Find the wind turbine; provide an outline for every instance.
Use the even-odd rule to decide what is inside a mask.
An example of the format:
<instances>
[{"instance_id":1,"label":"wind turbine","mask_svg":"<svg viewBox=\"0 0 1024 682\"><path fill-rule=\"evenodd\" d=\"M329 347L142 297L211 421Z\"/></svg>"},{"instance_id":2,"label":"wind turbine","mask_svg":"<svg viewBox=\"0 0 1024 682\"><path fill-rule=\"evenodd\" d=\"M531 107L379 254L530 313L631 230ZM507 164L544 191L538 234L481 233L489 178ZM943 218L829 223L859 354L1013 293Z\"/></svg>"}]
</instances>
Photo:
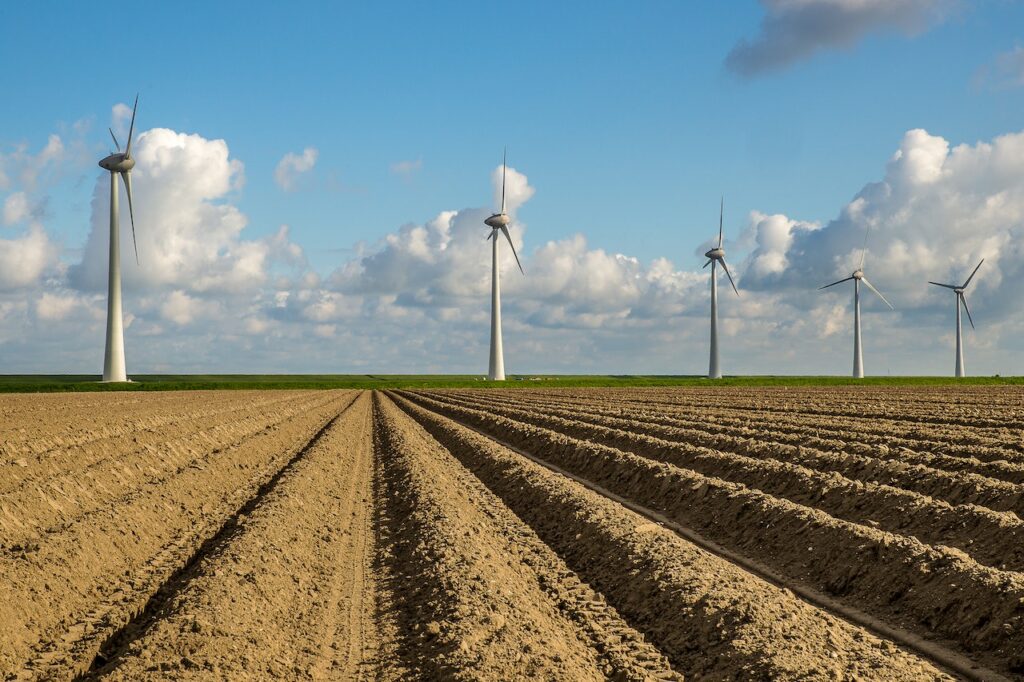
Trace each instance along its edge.
<instances>
[{"instance_id":1,"label":"wind turbine","mask_svg":"<svg viewBox=\"0 0 1024 682\"><path fill-rule=\"evenodd\" d=\"M929 281L929 283L938 286L947 288L953 290L956 296L956 358L955 377L964 377L965 373L963 353L961 313L961 304L966 312L973 330L975 327L967 303L964 292L983 263L985 259L982 259L968 278L963 285L959 286Z\"/></svg>"},{"instance_id":2,"label":"wind turbine","mask_svg":"<svg viewBox=\"0 0 1024 682\"><path fill-rule=\"evenodd\" d=\"M127 382L125 362L121 297L119 230L119 175L124 181L128 200L135 256L138 264L138 255L134 224L132 188L130 172L136 163L131 156L134 123L138 100L138 94L134 102L127 146L123 152L111 128L110 133L117 151L99 161L99 166L110 172L110 228L109 243L107 321L103 382Z\"/></svg>"},{"instance_id":3,"label":"wind turbine","mask_svg":"<svg viewBox=\"0 0 1024 682\"><path fill-rule=\"evenodd\" d=\"M739 296L738 290L725 261L725 252L723 246L723 230L724 200L723 196L720 208L720 227L717 247L708 251L704 254L709 260L703 267L711 266L711 320L710 343L710 357L708 379L718 379L722 377L720 370L717 327L718 311L717 266L720 262L737 296Z\"/></svg>"},{"instance_id":4,"label":"wind turbine","mask_svg":"<svg viewBox=\"0 0 1024 682\"><path fill-rule=\"evenodd\" d=\"M502 195L500 212L493 214L483 222L492 229L486 239L492 240L492 304L489 372L488 376L489 380L505 380L501 324L500 295L499 242L498 232L503 233L509 244L521 272L525 274L514 248L509 233L508 226L510 219L506 212L505 198L506 160L506 153L503 151L502 180Z\"/></svg>"},{"instance_id":5,"label":"wind turbine","mask_svg":"<svg viewBox=\"0 0 1024 682\"><path fill-rule=\"evenodd\" d=\"M819 288L819 290L828 288L850 280L854 280L854 311L855 315L854 326L854 347L853 378L864 378L861 336L860 291L861 281L884 302L889 308L894 310L893 306L885 298L866 278L863 271L866 254L867 231L866 230L863 250L859 267L848 277Z\"/></svg>"}]
</instances>

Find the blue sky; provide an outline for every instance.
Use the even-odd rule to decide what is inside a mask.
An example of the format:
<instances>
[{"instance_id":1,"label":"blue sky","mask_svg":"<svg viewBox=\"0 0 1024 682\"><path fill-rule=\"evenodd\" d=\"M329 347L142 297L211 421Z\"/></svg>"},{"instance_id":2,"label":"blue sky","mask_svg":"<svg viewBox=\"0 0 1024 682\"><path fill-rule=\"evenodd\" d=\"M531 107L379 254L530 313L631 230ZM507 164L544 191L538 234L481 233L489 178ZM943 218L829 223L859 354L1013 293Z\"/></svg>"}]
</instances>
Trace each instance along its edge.
<instances>
[{"instance_id":1,"label":"blue sky","mask_svg":"<svg viewBox=\"0 0 1024 682\"><path fill-rule=\"evenodd\" d=\"M716 227L718 196L726 195L726 231L754 239L751 211L828 225L866 184L879 181L907 131L920 128L951 143L972 145L1023 129L1024 91L999 59L1024 43L1024 2L892 1L907 7L904 15L874 17L846 44L825 43L794 61L742 76L725 60L741 41L756 40L765 18L783 14L795 0L715 3L395 3L346 7L338 3L182 3L121 8L77 3L0 5L0 87L9 105L0 109L0 155L24 145L35 154L54 133L84 149L29 192L43 206L41 221L67 268L79 263L97 217L91 203L114 107L140 92L139 129L162 128L227 142L231 157L244 163L244 184L212 199L236 207L247 219L246 240L269 238L286 223L307 264L323 280L406 224L425 224L444 210L485 209L492 200L491 174L507 143L510 164L526 175L536 194L519 210L525 255L545 243L583 234L589 248L647 263L667 257L680 272L700 269L699 248ZM275 183L274 170L285 154L316 148L316 166L286 192ZM41 296L39 287L61 276L49 271L32 284L6 288L11 302ZM702 361L679 368L668 351L644 371L698 371ZM87 371L89 352L67 350L65 369ZM584 361L557 367L510 365L509 370L596 369ZM911 369L940 372L947 363L937 348L934 358ZM197 298L215 296L168 280L164 285ZM30 315L6 323L45 332ZM20 357L10 366L28 370L48 363ZM821 359L821 370L846 363L837 352ZM164 328L166 337L217 332ZM627 369L629 352L624 349L609 371ZM53 295L68 296L76 287L59 281ZM439 363L438 369L472 369L472 363ZM403 161L417 169L404 175L392 168ZM13 225L0 232L10 238L28 227ZM281 369L313 369L279 359ZM21 188L0 186L0 200ZM996 367L1009 351L990 356Z\"/></svg>"}]
</instances>

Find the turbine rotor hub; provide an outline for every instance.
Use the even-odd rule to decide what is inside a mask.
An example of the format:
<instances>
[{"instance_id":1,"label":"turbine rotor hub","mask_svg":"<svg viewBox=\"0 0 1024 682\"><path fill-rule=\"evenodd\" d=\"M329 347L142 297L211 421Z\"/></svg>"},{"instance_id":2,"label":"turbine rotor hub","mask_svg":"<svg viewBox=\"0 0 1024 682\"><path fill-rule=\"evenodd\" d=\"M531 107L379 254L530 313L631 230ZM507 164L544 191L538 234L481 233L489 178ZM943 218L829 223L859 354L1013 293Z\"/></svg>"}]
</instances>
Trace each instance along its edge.
<instances>
[{"instance_id":1,"label":"turbine rotor hub","mask_svg":"<svg viewBox=\"0 0 1024 682\"><path fill-rule=\"evenodd\" d=\"M498 214L493 214L484 221L486 225L492 228L497 229L505 227L510 223L510 219L508 215L503 213Z\"/></svg>"},{"instance_id":2,"label":"turbine rotor hub","mask_svg":"<svg viewBox=\"0 0 1024 682\"><path fill-rule=\"evenodd\" d=\"M860 280L864 278L864 273L863 271L858 269L852 273L852 277L857 280Z\"/></svg>"},{"instance_id":3,"label":"turbine rotor hub","mask_svg":"<svg viewBox=\"0 0 1024 682\"><path fill-rule=\"evenodd\" d=\"M131 170L135 164L135 160L123 153L114 153L99 161L99 166L111 172L126 172Z\"/></svg>"}]
</instances>

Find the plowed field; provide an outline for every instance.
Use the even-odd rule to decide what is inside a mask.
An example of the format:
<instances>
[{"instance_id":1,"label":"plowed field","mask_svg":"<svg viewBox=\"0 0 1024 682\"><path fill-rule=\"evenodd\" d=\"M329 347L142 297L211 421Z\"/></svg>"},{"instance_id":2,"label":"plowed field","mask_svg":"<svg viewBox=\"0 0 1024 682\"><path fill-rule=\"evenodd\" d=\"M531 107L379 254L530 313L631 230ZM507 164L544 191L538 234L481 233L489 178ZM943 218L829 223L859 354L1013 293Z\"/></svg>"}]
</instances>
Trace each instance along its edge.
<instances>
[{"instance_id":1,"label":"plowed field","mask_svg":"<svg viewBox=\"0 0 1024 682\"><path fill-rule=\"evenodd\" d=\"M1014 388L856 388L842 389L617 389L350 391L250 391L0 396L0 676L9 679L172 679L919 680L1024 678L1024 391Z\"/></svg>"}]
</instances>

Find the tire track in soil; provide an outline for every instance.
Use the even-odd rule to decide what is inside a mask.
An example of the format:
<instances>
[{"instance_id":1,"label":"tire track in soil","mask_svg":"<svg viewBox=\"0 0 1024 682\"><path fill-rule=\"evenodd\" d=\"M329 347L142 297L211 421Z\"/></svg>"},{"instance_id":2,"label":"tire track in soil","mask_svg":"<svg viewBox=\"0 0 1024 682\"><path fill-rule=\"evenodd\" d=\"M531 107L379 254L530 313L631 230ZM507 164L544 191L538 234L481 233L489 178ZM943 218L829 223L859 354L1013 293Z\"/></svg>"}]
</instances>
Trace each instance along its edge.
<instances>
[{"instance_id":1,"label":"tire track in soil","mask_svg":"<svg viewBox=\"0 0 1024 682\"><path fill-rule=\"evenodd\" d=\"M346 543L339 546L334 563L336 567L329 601L337 607L330 610L318 659L310 668L309 675L315 680L330 678L352 680L376 678L379 644L374 616L377 602L373 564L376 534L373 522L373 510L376 505L373 486L377 465L373 437L373 401L366 399L369 407L362 421L359 448L365 452L359 460L364 470L353 477L354 486L346 497L352 518L345 534Z\"/></svg>"},{"instance_id":2,"label":"tire track in soil","mask_svg":"<svg viewBox=\"0 0 1024 682\"><path fill-rule=\"evenodd\" d=\"M372 622L372 578L368 573L373 532L369 527L373 462L370 395L364 392L349 408L335 418L279 475L231 520L238 525L205 551L175 584L165 589L163 600L111 656L111 660L88 677L132 681L155 671L166 675L203 674L222 678L253 677L328 679L361 679L373 673L365 658L372 659L376 638Z\"/></svg>"},{"instance_id":3,"label":"tire track in soil","mask_svg":"<svg viewBox=\"0 0 1024 682\"><path fill-rule=\"evenodd\" d=\"M343 409L320 426L305 444L267 476L262 483L247 482L256 489L203 540L197 539L188 533L176 538L147 561L148 575L132 581L143 586L135 595L116 590L69 628L59 640L47 643L44 649L35 651L33 658L26 663L18 679L75 679L104 664L109 656L104 651L116 650L120 642L130 640L140 624L145 623L176 589L194 565L214 548L224 543L237 528L241 517L249 512L292 464L300 459L338 417L352 406L356 400L349 400ZM146 582L148 576L156 577L157 583ZM248 487L244 482L240 489L244 490Z\"/></svg>"},{"instance_id":4,"label":"tire track in soil","mask_svg":"<svg viewBox=\"0 0 1024 682\"><path fill-rule=\"evenodd\" d=\"M796 598L793 593L701 548L663 526L672 522L639 513L625 500L471 427L389 392L397 403L518 514L589 583L597 587L670 656L679 671L697 679L782 679L934 680L951 678L929 663L854 624Z\"/></svg>"}]
</instances>

